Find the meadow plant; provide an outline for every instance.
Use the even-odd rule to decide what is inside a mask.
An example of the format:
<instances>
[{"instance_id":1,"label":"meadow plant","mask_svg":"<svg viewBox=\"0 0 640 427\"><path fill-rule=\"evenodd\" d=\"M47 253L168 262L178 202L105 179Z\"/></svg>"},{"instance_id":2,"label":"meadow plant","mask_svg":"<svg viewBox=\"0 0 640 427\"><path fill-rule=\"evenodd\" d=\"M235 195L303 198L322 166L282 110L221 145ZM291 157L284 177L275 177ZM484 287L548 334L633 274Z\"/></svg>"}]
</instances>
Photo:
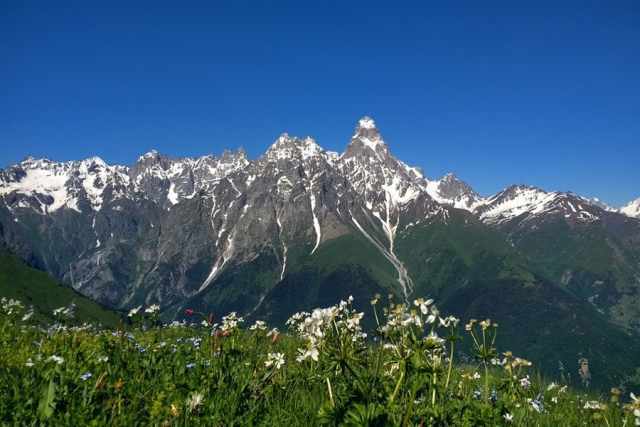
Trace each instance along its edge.
<instances>
[{"instance_id":1,"label":"meadow plant","mask_svg":"<svg viewBox=\"0 0 640 427\"><path fill-rule=\"evenodd\" d=\"M383 305L379 294L370 302L377 327L369 335L361 329L365 313L355 310L353 297L332 306L295 314L286 322L289 332L285 334L259 320L243 330L244 319L235 312L221 318L221 325L214 324L212 315L186 310L187 320L197 315L202 321L175 321L161 327L157 321L159 306L137 307L129 313L133 326L107 330L89 325L74 326L64 325L68 307L56 313L56 325L45 327L31 324L31 316L24 319L24 304L14 300L1 300L5 321L0 337L0 425L85 425L90 426L175 425L210 426L254 425L435 426L509 426L640 425L640 400L613 387L608 398L570 389L566 384L542 381L532 370L532 363L507 351L497 352L497 326L489 321L470 321L465 327L475 360L456 364L454 346L462 339L456 318L442 315L432 300L419 298L411 302L396 302L392 295Z\"/></svg>"}]
</instances>

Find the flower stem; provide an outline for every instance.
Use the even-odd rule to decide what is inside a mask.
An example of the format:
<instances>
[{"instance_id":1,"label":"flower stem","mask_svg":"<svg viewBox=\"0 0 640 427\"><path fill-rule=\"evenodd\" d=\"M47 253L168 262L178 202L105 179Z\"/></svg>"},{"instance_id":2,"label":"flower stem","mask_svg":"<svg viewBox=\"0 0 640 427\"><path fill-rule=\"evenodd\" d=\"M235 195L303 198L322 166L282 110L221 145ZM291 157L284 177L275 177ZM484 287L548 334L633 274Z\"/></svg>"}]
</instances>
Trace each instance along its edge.
<instances>
[{"instance_id":1,"label":"flower stem","mask_svg":"<svg viewBox=\"0 0 640 427\"><path fill-rule=\"evenodd\" d=\"M453 360L454 354L454 341L451 341L450 357L449 364L448 372L445 386L445 390L448 387L450 380L452 369Z\"/></svg>"}]
</instances>

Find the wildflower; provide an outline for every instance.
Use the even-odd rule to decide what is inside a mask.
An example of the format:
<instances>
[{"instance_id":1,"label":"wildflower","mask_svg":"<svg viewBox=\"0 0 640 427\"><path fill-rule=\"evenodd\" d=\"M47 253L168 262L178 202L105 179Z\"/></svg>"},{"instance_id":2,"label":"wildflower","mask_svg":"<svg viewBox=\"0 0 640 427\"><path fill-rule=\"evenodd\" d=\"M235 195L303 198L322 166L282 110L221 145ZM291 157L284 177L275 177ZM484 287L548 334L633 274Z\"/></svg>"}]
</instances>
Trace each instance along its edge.
<instances>
[{"instance_id":1,"label":"wildflower","mask_svg":"<svg viewBox=\"0 0 640 427\"><path fill-rule=\"evenodd\" d=\"M274 328L268 332L266 336L269 337L269 336L273 336L277 334L279 334L279 332L277 328Z\"/></svg>"},{"instance_id":2,"label":"wildflower","mask_svg":"<svg viewBox=\"0 0 640 427\"><path fill-rule=\"evenodd\" d=\"M203 397L205 397L201 394L197 393L187 398L186 403L187 409L188 407L189 412L196 414L199 413L202 408L203 404Z\"/></svg>"},{"instance_id":3,"label":"wildflower","mask_svg":"<svg viewBox=\"0 0 640 427\"><path fill-rule=\"evenodd\" d=\"M28 312L22 317L22 321L25 322L29 320L34 314L34 311L33 306L31 306L29 312Z\"/></svg>"},{"instance_id":4,"label":"wildflower","mask_svg":"<svg viewBox=\"0 0 640 427\"><path fill-rule=\"evenodd\" d=\"M446 327L444 328L451 326L449 325L453 325L453 327L456 327L459 321L459 319L458 319L453 316L449 316L446 318L441 318L439 319L440 323L441 326Z\"/></svg>"},{"instance_id":5,"label":"wildflower","mask_svg":"<svg viewBox=\"0 0 640 427\"><path fill-rule=\"evenodd\" d=\"M185 312L186 315L192 316L194 315L194 311L190 309L186 309Z\"/></svg>"},{"instance_id":6,"label":"wildflower","mask_svg":"<svg viewBox=\"0 0 640 427\"><path fill-rule=\"evenodd\" d=\"M482 330L486 330L491 324L490 319L486 319L485 321L481 321L479 324Z\"/></svg>"},{"instance_id":7,"label":"wildflower","mask_svg":"<svg viewBox=\"0 0 640 427\"><path fill-rule=\"evenodd\" d=\"M585 404L583 409L596 410L605 410L607 406L597 401L587 401Z\"/></svg>"},{"instance_id":8,"label":"wildflower","mask_svg":"<svg viewBox=\"0 0 640 427\"><path fill-rule=\"evenodd\" d=\"M606 409L606 405L597 401L587 401L584 406L583 409L600 410L604 410Z\"/></svg>"},{"instance_id":9,"label":"wildflower","mask_svg":"<svg viewBox=\"0 0 640 427\"><path fill-rule=\"evenodd\" d=\"M104 357L100 357L96 360L99 362L105 363L110 359L106 356L102 356Z\"/></svg>"},{"instance_id":10,"label":"wildflower","mask_svg":"<svg viewBox=\"0 0 640 427\"><path fill-rule=\"evenodd\" d=\"M483 394L479 391L478 390L474 391L474 393L473 398L475 399L479 399L482 395Z\"/></svg>"},{"instance_id":11,"label":"wildflower","mask_svg":"<svg viewBox=\"0 0 640 427\"><path fill-rule=\"evenodd\" d=\"M187 370L192 369L196 367L196 363L190 363L186 365L186 368Z\"/></svg>"},{"instance_id":12,"label":"wildflower","mask_svg":"<svg viewBox=\"0 0 640 427\"><path fill-rule=\"evenodd\" d=\"M24 308L21 303L20 301L11 299L7 300L7 299L3 297L1 301L2 305L2 311L5 315L9 316Z\"/></svg>"},{"instance_id":13,"label":"wildflower","mask_svg":"<svg viewBox=\"0 0 640 427\"><path fill-rule=\"evenodd\" d=\"M465 326L465 330L467 331L471 331L473 327L474 323L478 322L477 321L476 319L470 319L469 323L466 325Z\"/></svg>"},{"instance_id":14,"label":"wildflower","mask_svg":"<svg viewBox=\"0 0 640 427\"><path fill-rule=\"evenodd\" d=\"M277 334L274 334L272 341L272 344L275 344L277 342L279 335L279 333L275 333Z\"/></svg>"},{"instance_id":15,"label":"wildflower","mask_svg":"<svg viewBox=\"0 0 640 427\"><path fill-rule=\"evenodd\" d=\"M296 359L297 361L301 363L310 358L317 362L318 360L319 352L318 347L319 343L312 337L310 337L310 341L307 345L307 350L301 349L297 350L301 353Z\"/></svg>"},{"instance_id":16,"label":"wildflower","mask_svg":"<svg viewBox=\"0 0 640 427\"><path fill-rule=\"evenodd\" d=\"M562 394L566 391L567 387L568 386L564 386L562 387L558 390L558 394Z\"/></svg>"},{"instance_id":17,"label":"wildflower","mask_svg":"<svg viewBox=\"0 0 640 427\"><path fill-rule=\"evenodd\" d=\"M506 421L511 422L509 423L513 422L513 416L509 413L505 413L503 417L504 417Z\"/></svg>"},{"instance_id":18,"label":"wildflower","mask_svg":"<svg viewBox=\"0 0 640 427\"><path fill-rule=\"evenodd\" d=\"M529 379L529 376L527 376L527 377L520 380L520 384L522 388L526 390L527 389L530 387L531 383Z\"/></svg>"},{"instance_id":19,"label":"wildflower","mask_svg":"<svg viewBox=\"0 0 640 427\"><path fill-rule=\"evenodd\" d=\"M431 324L437 322L435 321L439 319L440 311L435 307L437 306L433 305L430 308L431 313L427 318L425 321L425 324Z\"/></svg>"},{"instance_id":20,"label":"wildflower","mask_svg":"<svg viewBox=\"0 0 640 427\"><path fill-rule=\"evenodd\" d=\"M46 362L52 361L60 365L63 363L64 363L64 358L57 356L53 355L46 359Z\"/></svg>"},{"instance_id":21,"label":"wildflower","mask_svg":"<svg viewBox=\"0 0 640 427\"><path fill-rule=\"evenodd\" d=\"M214 314L212 313L210 313L209 318L209 325L212 325L214 320Z\"/></svg>"},{"instance_id":22,"label":"wildflower","mask_svg":"<svg viewBox=\"0 0 640 427\"><path fill-rule=\"evenodd\" d=\"M537 412L543 412L544 408L542 403L538 400L537 399L535 400L530 402L530 407Z\"/></svg>"},{"instance_id":23,"label":"wildflower","mask_svg":"<svg viewBox=\"0 0 640 427\"><path fill-rule=\"evenodd\" d=\"M547 391L549 391L555 389L557 386L558 385L554 382L553 382L547 387Z\"/></svg>"},{"instance_id":24,"label":"wildflower","mask_svg":"<svg viewBox=\"0 0 640 427\"><path fill-rule=\"evenodd\" d=\"M156 313L159 309L161 307L157 306L159 305L153 304L144 311L147 313L152 314Z\"/></svg>"},{"instance_id":25,"label":"wildflower","mask_svg":"<svg viewBox=\"0 0 640 427\"><path fill-rule=\"evenodd\" d=\"M428 314L429 308L428 308L433 302L433 300L431 299L425 301L423 298L419 298L416 300L414 300L414 305L419 308L423 315L424 315Z\"/></svg>"},{"instance_id":26,"label":"wildflower","mask_svg":"<svg viewBox=\"0 0 640 427\"><path fill-rule=\"evenodd\" d=\"M254 325L253 325L248 329L253 330L258 330L256 329L265 330L266 328L266 324L264 321L258 320L257 320Z\"/></svg>"},{"instance_id":27,"label":"wildflower","mask_svg":"<svg viewBox=\"0 0 640 427\"><path fill-rule=\"evenodd\" d=\"M82 375L81 374L81 379L82 381L86 381L93 376L92 374L87 372L88 373L86 373Z\"/></svg>"},{"instance_id":28,"label":"wildflower","mask_svg":"<svg viewBox=\"0 0 640 427\"><path fill-rule=\"evenodd\" d=\"M552 402L557 404L558 400L557 396L555 396L551 398L551 400Z\"/></svg>"},{"instance_id":29,"label":"wildflower","mask_svg":"<svg viewBox=\"0 0 640 427\"><path fill-rule=\"evenodd\" d=\"M129 313L128 312L128 317L133 317L131 316L137 315L142 306L139 306L136 308L131 309Z\"/></svg>"},{"instance_id":30,"label":"wildflower","mask_svg":"<svg viewBox=\"0 0 640 427\"><path fill-rule=\"evenodd\" d=\"M281 366L285 364L284 354L280 353L269 353L268 355L268 359L264 362L267 367L275 366L276 370L281 368Z\"/></svg>"},{"instance_id":31,"label":"wildflower","mask_svg":"<svg viewBox=\"0 0 640 427\"><path fill-rule=\"evenodd\" d=\"M354 297L350 295L348 299L348 302L351 303L354 301Z\"/></svg>"},{"instance_id":32,"label":"wildflower","mask_svg":"<svg viewBox=\"0 0 640 427\"><path fill-rule=\"evenodd\" d=\"M34 364L31 358L28 358L25 364L26 367L33 367L34 365Z\"/></svg>"}]
</instances>

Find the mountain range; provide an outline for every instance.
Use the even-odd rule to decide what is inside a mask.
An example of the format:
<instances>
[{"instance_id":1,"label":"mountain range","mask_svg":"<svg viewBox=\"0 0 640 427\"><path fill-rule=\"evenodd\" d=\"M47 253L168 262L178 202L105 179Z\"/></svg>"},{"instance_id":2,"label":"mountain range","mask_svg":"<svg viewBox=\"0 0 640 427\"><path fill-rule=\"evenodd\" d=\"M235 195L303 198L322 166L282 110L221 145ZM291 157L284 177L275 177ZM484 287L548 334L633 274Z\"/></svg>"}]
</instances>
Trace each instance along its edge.
<instances>
[{"instance_id":1,"label":"mountain range","mask_svg":"<svg viewBox=\"0 0 640 427\"><path fill-rule=\"evenodd\" d=\"M343 153L324 151L311 137L299 138L283 134L255 161L242 150L197 158L174 159L153 151L138 158L132 167L108 165L98 158L62 163L30 157L0 172L0 247L106 306L122 309L159 303L165 319L179 317L186 307L225 315L229 310L282 325L292 313L335 303L353 294L363 311L375 294L394 294L398 301L432 296L446 310L459 317L490 317L504 325L504 339L513 349L526 352L549 372L558 361L590 357L593 374L605 382L637 382L640 367L630 354L640 354L640 198L619 209L568 192L546 191L532 186L514 185L486 198L449 173L437 181L394 157L371 118L361 119Z\"/></svg>"}]
</instances>

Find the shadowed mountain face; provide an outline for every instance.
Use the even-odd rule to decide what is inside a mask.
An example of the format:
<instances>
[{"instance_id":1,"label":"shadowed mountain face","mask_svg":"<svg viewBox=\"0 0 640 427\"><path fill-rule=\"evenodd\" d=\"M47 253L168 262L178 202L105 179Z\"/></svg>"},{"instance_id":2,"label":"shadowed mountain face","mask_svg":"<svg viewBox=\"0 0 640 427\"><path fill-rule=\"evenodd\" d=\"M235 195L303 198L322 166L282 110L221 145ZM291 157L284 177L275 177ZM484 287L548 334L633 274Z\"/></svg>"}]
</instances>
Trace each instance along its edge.
<instances>
[{"instance_id":1,"label":"shadowed mountain face","mask_svg":"<svg viewBox=\"0 0 640 427\"><path fill-rule=\"evenodd\" d=\"M419 297L434 297L455 314L511 319L517 310L512 301L520 297L532 307L544 306L545 317L530 331L537 340L523 341L515 338L525 331L519 322L510 323L512 342L521 351L559 331L542 327L560 319L568 340L576 334L576 348L566 349L577 358L592 351L594 359L607 357L605 349L587 350L583 334L600 337L606 325L607 335L633 348L640 325L640 220L633 217L633 203L621 211L569 193L551 192L516 184L485 199L451 173L438 180L426 179L422 170L409 166L394 157L371 118L363 117L342 154L324 151L311 137L300 139L283 133L258 160L249 159L243 149L195 159L172 159L153 151L139 158L131 168L107 165L97 158L65 163L29 158L0 172L0 247L105 305L124 309L158 303L167 319L180 314L186 307L221 313L235 311L281 324L294 312L334 303L353 294L363 309L376 293L391 293L410 302ZM573 317L597 324L586 329L572 324ZM621 364L630 375L635 367ZM539 356L544 362L554 349Z\"/></svg>"}]
</instances>

